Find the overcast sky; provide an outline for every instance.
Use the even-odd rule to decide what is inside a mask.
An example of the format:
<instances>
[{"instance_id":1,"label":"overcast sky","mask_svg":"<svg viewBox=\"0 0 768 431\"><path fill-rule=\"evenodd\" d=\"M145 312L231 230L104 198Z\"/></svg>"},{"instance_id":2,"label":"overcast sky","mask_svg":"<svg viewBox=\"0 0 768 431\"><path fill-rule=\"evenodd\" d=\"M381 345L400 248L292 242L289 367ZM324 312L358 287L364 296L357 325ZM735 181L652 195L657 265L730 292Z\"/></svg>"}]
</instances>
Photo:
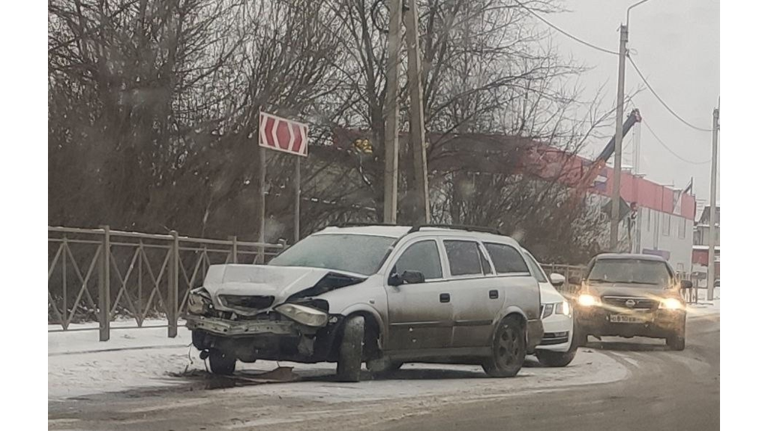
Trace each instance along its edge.
<instances>
[{"instance_id":1,"label":"overcast sky","mask_svg":"<svg viewBox=\"0 0 768 431\"><path fill-rule=\"evenodd\" d=\"M676 113L691 124L711 130L713 109L717 103L720 89L719 84L719 0L650 0L631 11L628 47L637 65L654 89ZM668 112L649 90L645 90L633 99L647 125L642 125L640 132L640 171L650 179L661 184L683 187L694 177L694 189L697 199L709 200L711 145L711 133L696 131L683 124ZM626 18L626 8L639 0L561 0L568 12L549 15L544 17L562 29L592 44L618 52L619 38L618 27ZM586 89L585 97L605 83L606 109L610 109L609 100L615 104L618 64L618 58L580 44L554 31L552 35L561 53L594 67L581 78ZM642 87L642 81L627 61L626 80L626 91ZM634 138L631 131L625 140L625 164L631 164ZM684 162L670 153L650 134L649 127L681 157L696 164ZM596 153L606 142L592 142L590 149Z\"/></svg>"}]
</instances>

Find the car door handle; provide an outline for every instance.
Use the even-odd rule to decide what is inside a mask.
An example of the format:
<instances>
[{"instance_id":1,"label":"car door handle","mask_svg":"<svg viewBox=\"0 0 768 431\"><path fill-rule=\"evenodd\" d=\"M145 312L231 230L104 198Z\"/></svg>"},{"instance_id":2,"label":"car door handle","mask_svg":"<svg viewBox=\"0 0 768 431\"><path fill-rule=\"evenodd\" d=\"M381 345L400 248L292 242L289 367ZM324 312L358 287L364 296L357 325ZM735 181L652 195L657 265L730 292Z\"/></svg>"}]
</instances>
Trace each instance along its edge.
<instances>
[{"instance_id":1,"label":"car door handle","mask_svg":"<svg viewBox=\"0 0 768 431\"><path fill-rule=\"evenodd\" d=\"M489 293L489 298L492 299L498 299L499 297L499 295L498 290L490 290Z\"/></svg>"},{"instance_id":2,"label":"car door handle","mask_svg":"<svg viewBox=\"0 0 768 431\"><path fill-rule=\"evenodd\" d=\"M441 293L439 296L440 302L442 303L446 303L450 302L450 294L446 293Z\"/></svg>"}]
</instances>

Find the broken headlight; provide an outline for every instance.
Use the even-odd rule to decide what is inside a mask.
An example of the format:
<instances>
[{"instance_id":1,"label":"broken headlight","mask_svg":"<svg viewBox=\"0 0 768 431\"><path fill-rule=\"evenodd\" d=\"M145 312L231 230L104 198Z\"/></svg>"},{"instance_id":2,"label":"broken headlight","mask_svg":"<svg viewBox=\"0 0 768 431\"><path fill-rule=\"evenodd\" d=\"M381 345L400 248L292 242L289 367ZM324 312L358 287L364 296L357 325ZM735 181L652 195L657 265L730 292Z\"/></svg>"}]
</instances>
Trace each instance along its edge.
<instances>
[{"instance_id":1,"label":"broken headlight","mask_svg":"<svg viewBox=\"0 0 768 431\"><path fill-rule=\"evenodd\" d=\"M212 303L210 298L205 290L201 289L197 289L190 292L188 297L187 304L187 311L191 314L202 315L212 307Z\"/></svg>"},{"instance_id":2,"label":"broken headlight","mask_svg":"<svg viewBox=\"0 0 768 431\"><path fill-rule=\"evenodd\" d=\"M314 327L320 327L325 325L328 320L328 314L322 311L313 308L295 304L283 304L275 308L275 311L303 325Z\"/></svg>"}]
</instances>

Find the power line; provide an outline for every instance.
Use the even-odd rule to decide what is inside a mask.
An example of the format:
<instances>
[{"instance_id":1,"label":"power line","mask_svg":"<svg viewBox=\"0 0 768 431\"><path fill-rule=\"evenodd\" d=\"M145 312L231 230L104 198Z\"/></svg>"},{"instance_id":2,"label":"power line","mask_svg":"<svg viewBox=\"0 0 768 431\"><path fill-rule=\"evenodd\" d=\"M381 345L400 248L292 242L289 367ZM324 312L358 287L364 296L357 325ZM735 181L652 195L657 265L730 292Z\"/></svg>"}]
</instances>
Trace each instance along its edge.
<instances>
[{"instance_id":1,"label":"power line","mask_svg":"<svg viewBox=\"0 0 768 431\"><path fill-rule=\"evenodd\" d=\"M702 165L710 163L711 159L701 162L695 162L684 158L676 153L666 144L658 136L653 130L648 123L645 117L642 122L644 125L659 143L668 151L677 158L686 163L694 165Z\"/></svg>"},{"instance_id":2,"label":"power line","mask_svg":"<svg viewBox=\"0 0 768 431\"><path fill-rule=\"evenodd\" d=\"M674 116L683 123L688 126L696 130L706 132L712 132L712 130L698 127L686 121L673 110L660 96L653 88L641 72L631 56L627 55L629 60L634 69L641 79L649 89L652 93L667 110Z\"/></svg>"},{"instance_id":3,"label":"power line","mask_svg":"<svg viewBox=\"0 0 768 431\"><path fill-rule=\"evenodd\" d=\"M514 1L521 7L526 10L535 17L546 24L550 27L569 38L584 45L599 51L610 54L619 56L619 52L612 51L595 45L585 41L561 29L544 18L535 12L530 8L522 3L518 0Z\"/></svg>"}]
</instances>

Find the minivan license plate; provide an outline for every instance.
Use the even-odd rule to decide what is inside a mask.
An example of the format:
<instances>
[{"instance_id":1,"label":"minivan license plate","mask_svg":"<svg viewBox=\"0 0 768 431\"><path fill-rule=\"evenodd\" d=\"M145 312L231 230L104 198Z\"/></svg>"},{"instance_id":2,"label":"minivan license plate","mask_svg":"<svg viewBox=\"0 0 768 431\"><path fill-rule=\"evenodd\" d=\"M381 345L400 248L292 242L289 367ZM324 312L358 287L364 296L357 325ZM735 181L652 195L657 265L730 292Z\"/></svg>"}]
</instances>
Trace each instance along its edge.
<instances>
[{"instance_id":1,"label":"minivan license plate","mask_svg":"<svg viewBox=\"0 0 768 431\"><path fill-rule=\"evenodd\" d=\"M635 316L627 315L610 315L610 323L644 323L644 319Z\"/></svg>"}]
</instances>

